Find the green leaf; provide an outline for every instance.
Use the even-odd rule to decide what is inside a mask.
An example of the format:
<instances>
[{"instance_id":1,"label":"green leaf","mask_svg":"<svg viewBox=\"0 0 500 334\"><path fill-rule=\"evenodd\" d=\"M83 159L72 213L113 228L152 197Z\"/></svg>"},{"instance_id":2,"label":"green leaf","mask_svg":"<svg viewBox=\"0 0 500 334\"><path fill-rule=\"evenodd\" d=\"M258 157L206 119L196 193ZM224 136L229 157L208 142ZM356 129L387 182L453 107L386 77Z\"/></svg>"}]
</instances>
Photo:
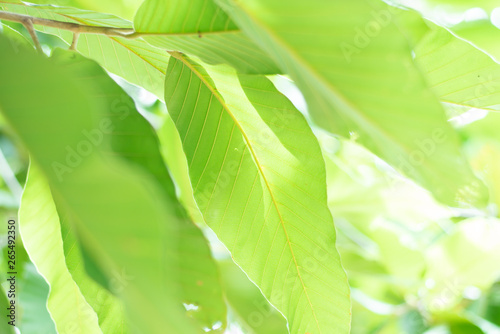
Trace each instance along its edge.
<instances>
[{"instance_id":1,"label":"green leaf","mask_svg":"<svg viewBox=\"0 0 500 334\"><path fill-rule=\"evenodd\" d=\"M86 269L88 265L88 259L83 256L76 238L74 231L66 218L62 217L60 219L63 238L64 253L66 260L66 264L73 279L77 284L85 299L98 316L99 326L103 333L129 333L127 320L126 319L123 304L112 294L88 276ZM114 272L109 281L111 290L120 292L129 278L126 272Z\"/></svg>"},{"instance_id":2,"label":"green leaf","mask_svg":"<svg viewBox=\"0 0 500 334\"><path fill-rule=\"evenodd\" d=\"M496 211L500 206L500 148L497 142L498 130L498 114L491 114L484 118L472 124L472 131L483 130L481 125L485 125L495 133L491 137L487 138L487 131L485 131L480 135L474 137L481 147L475 158L474 156L473 165L476 170L480 171L490 190L490 197L492 203L496 204ZM489 141L485 143L477 140L482 137L486 137Z\"/></svg>"},{"instance_id":3,"label":"green leaf","mask_svg":"<svg viewBox=\"0 0 500 334\"><path fill-rule=\"evenodd\" d=\"M214 64L225 63L232 65L239 71L243 73L270 74L279 73L278 66L255 44L246 36L238 28L220 8L211 0L192 0L188 1L178 0L167 1L157 0L146 0L136 14L134 25L138 33L152 35L143 37L151 44L172 51L181 51L199 57L205 62Z\"/></svg>"},{"instance_id":4,"label":"green leaf","mask_svg":"<svg viewBox=\"0 0 500 334\"><path fill-rule=\"evenodd\" d=\"M176 261L178 233L176 223L178 219L176 204L167 200L150 175L118 158L103 157L103 146L93 145L87 134L92 130L108 132L110 119L99 119L107 111L110 118L119 117L121 112L92 96L92 76L102 76L103 71L96 63L83 59L74 60L88 70L86 79L78 78L58 62L24 52L16 54L4 39L0 39L2 63L9 63L9 67L2 71L0 89L0 110L27 147L49 181L53 193L77 219L75 225L79 240L84 241L95 263L110 278L114 272L127 272L131 277L124 290L116 292L125 304L129 321L136 331L147 332L198 333L193 325L184 315L174 283L177 274Z\"/></svg>"},{"instance_id":5,"label":"green leaf","mask_svg":"<svg viewBox=\"0 0 500 334\"><path fill-rule=\"evenodd\" d=\"M415 50L416 60L425 72L429 83L441 101L447 103L461 107L478 108L485 110L500 110L500 83L496 80L500 75L500 66L487 55L465 41L454 36L444 29L437 28L429 33L419 44Z\"/></svg>"},{"instance_id":6,"label":"green leaf","mask_svg":"<svg viewBox=\"0 0 500 334\"><path fill-rule=\"evenodd\" d=\"M376 0L332 1L326 3L320 0L304 1L253 0L245 1L219 0L223 7L245 32L257 42L279 62L284 72L290 75L305 96L310 113L318 125L332 132L346 136L351 135L399 170L430 190L434 196L445 203L455 206L462 202L483 205L486 199L484 186L475 178L460 151L456 134L446 120L443 108L428 88L422 75L412 60L410 47L400 23L412 18L412 14L396 9Z\"/></svg>"},{"instance_id":7,"label":"green leaf","mask_svg":"<svg viewBox=\"0 0 500 334\"><path fill-rule=\"evenodd\" d=\"M93 34L80 34L76 50L87 57L95 60L108 71L119 76L132 83L140 86L162 98L164 90L163 86L165 73L168 62L168 55L163 51L150 45L140 38L134 39ZM59 21L98 26L108 26L120 28L132 28L132 23L112 15L65 7L5 3L0 0L0 7L6 11ZM35 25L36 30L58 36L70 45L73 38L72 32L49 27Z\"/></svg>"},{"instance_id":8,"label":"green leaf","mask_svg":"<svg viewBox=\"0 0 500 334\"><path fill-rule=\"evenodd\" d=\"M48 296L47 307L60 333L72 331L76 333L102 333L99 327L96 314L79 290L66 266L60 227L56 209L51 196L49 187L39 169L32 164L21 202L19 217L20 230L26 249L37 269L49 284L51 288Z\"/></svg>"},{"instance_id":9,"label":"green leaf","mask_svg":"<svg viewBox=\"0 0 500 334\"><path fill-rule=\"evenodd\" d=\"M240 268L232 261L227 260L220 263L221 270L223 274L225 291L228 301L231 307L236 313L238 322L245 333L266 334L285 334L289 332L286 326L286 321L280 313L270 305L261 292L248 278Z\"/></svg>"},{"instance_id":10,"label":"green leaf","mask_svg":"<svg viewBox=\"0 0 500 334\"><path fill-rule=\"evenodd\" d=\"M405 7L414 9L433 22L445 28L453 33L457 37L466 41L479 50L493 58L496 62L500 62L500 46L497 42L500 35L494 9L498 7L498 1L494 0L483 0L477 1L463 0L459 1L451 0L426 0L427 4L423 5L419 2L404 0L396 0L388 3L394 2L397 6L403 5Z\"/></svg>"},{"instance_id":11,"label":"green leaf","mask_svg":"<svg viewBox=\"0 0 500 334\"><path fill-rule=\"evenodd\" d=\"M20 46L24 47L24 48L32 46L32 42L30 41L19 32L11 27L7 25L0 23L0 31L2 35L6 36L13 45L15 50Z\"/></svg>"},{"instance_id":12,"label":"green leaf","mask_svg":"<svg viewBox=\"0 0 500 334\"><path fill-rule=\"evenodd\" d=\"M491 288L488 292L488 295L486 296L487 302L487 306L484 314L484 318L498 326L500 326L500 282L496 282Z\"/></svg>"},{"instance_id":13,"label":"green leaf","mask_svg":"<svg viewBox=\"0 0 500 334\"><path fill-rule=\"evenodd\" d=\"M456 321L452 321L449 325L448 327L449 331L449 334L485 334L481 328L480 328L466 319L457 319Z\"/></svg>"},{"instance_id":14,"label":"green leaf","mask_svg":"<svg viewBox=\"0 0 500 334\"><path fill-rule=\"evenodd\" d=\"M260 288L268 300L286 316L292 333L348 333L350 318L349 288L335 246L335 232L331 216L327 206L325 169L319 146L306 121L287 99L279 93L269 80L262 76L236 74L234 70L226 66L213 66L205 65L205 69L184 55L174 52L167 71L165 99L170 114L180 134L187 160L195 198L206 222L230 251L234 260Z\"/></svg>"},{"instance_id":15,"label":"green leaf","mask_svg":"<svg viewBox=\"0 0 500 334\"><path fill-rule=\"evenodd\" d=\"M220 329L224 330L226 321L226 308L216 264L212 257L206 240L201 231L193 222L188 219L187 214L177 199L174 185L171 179L160 152L158 139L151 125L135 110L134 101L102 71L93 75L92 96L95 100L101 99L103 105L108 105L117 112L117 116L110 119L110 134L91 133L96 141L101 135L104 147L103 154L111 158L118 157L137 167L152 176L170 204L174 208L177 215L176 221L180 240L175 258L179 271L178 284L180 288L183 303L196 307L188 313L198 320L203 328L211 328L217 323L221 324ZM66 61L58 54L54 54L74 75L82 81L86 81L92 70L73 60ZM104 120L109 116L107 111L99 116Z\"/></svg>"},{"instance_id":16,"label":"green leaf","mask_svg":"<svg viewBox=\"0 0 500 334\"><path fill-rule=\"evenodd\" d=\"M498 63L500 63L500 47L497 42L500 35L500 30L494 25L489 17L473 21L471 22L464 22L451 28L454 34L465 40L494 59Z\"/></svg>"},{"instance_id":17,"label":"green leaf","mask_svg":"<svg viewBox=\"0 0 500 334\"><path fill-rule=\"evenodd\" d=\"M176 184L179 194L179 199L188 212L193 221L200 223L204 223L204 220L198 208L194 198L193 191L190 181L189 176L187 160L183 150L182 143L174 123L169 115L167 114L162 125L157 131L158 136L161 144L160 147L162 155Z\"/></svg>"},{"instance_id":18,"label":"green leaf","mask_svg":"<svg viewBox=\"0 0 500 334\"><path fill-rule=\"evenodd\" d=\"M65 6L84 9L105 13L111 13L120 17L122 17L128 20L133 18L135 13L141 2L140 0L118 0L112 1L90 0L33 0L29 3L38 4L52 4L60 6ZM22 1L16 0L12 0L9 2L20 2Z\"/></svg>"},{"instance_id":19,"label":"green leaf","mask_svg":"<svg viewBox=\"0 0 500 334\"><path fill-rule=\"evenodd\" d=\"M60 220L48 185L39 168L32 164L30 170L26 188L23 195L20 213L20 222L23 238L27 244L27 248L32 260L51 286L48 303L49 310L60 332L71 331L79 331L83 333L126 333L123 307L118 299L88 277L84 269L84 265L74 233L65 218ZM123 273L115 273L111 280L122 283L123 277L118 276Z\"/></svg>"}]
</instances>

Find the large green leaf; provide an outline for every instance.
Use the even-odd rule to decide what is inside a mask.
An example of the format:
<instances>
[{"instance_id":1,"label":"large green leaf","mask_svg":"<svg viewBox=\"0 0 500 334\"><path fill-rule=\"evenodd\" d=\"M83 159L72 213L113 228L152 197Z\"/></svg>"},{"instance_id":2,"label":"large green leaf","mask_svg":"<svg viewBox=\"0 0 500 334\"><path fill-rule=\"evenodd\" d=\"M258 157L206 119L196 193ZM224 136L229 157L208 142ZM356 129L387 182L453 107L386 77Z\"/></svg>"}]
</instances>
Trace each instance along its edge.
<instances>
[{"instance_id":1,"label":"large green leaf","mask_svg":"<svg viewBox=\"0 0 500 334\"><path fill-rule=\"evenodd\" d=\"M122 304L105 289L89 278L84 269L84 265L74 233L65 219L59 219L49 188L44 176L36 165L32 164L30 170L26 188L24 192L20 212L20 223L27 250L38 269L44 276L51 286L48 302L49 310L60 332L75 330L84 333L127 333ZM122 284L122 273L115 273L111 280Z\"/></svg>"},{"instance_id":2,"label":"large green leaf","mask_svg":"<svg viewBox=\"0 0 500 334\"><path fill-rule=\"evenodd\" d=\"M94 311L86 301L73 279L66 266L60 227L56 209L51 196L49 187L39 169L32 165L23 195L19 214L20 231L27 251L32 261L51 287L47 303L50 314L54 320L59 332L73 331L77 333L102 333L99 327L97 317Z\"/></svg>"},{"instance_id":3,"label":"large green leaf","mask_svg":"<svg viewBox=\"0 0 500 334\"><path fill-rule=\"evenodd\" d=\"M187 160L195 198L207 224L212 228L231 253L233 258L260 288L269 301L285 315L292 333L348 333L350 320L349 288L335 246L335 232L331 216L327 206L325 169L319 146L306 121L287 99L277 91L270 81L263 76L237 75L231 67L200 65L184 55L174 52L167 71L165 99L170 114L180 134Z\"/></svg>"},{"instance_id":4,"label":"large green leaf","mask_svg":"<svg viewBox=\"0 0 500 334\"><path fill-rule=\"evenodd\" d=\"M442 102L469 108L477 108L496 111L500 110L500 84L497 79L500 75L500 66L487 55L465 41L455 37L445 29L436 28L421 41L415 51L417 61L426 73L428 81Z\"/></svg>"},{"instance_id":5,"label":"large green leaf","mask_svg":"<svg viewBox=\"0 0 500 334\"><path fill-rule=\"evenodd\" d=\"M134 24L137 32L146 34L145 39L152 44L170 51L181 51L196 56L209 63L227 63L232 65L242 73L273 74L279 72L278 66L255 44L246 36L237 27L221 9L211 0L192 0L188 1L180 0L165 1L159 0L146 0L141 7L136 15Z\"/></svg>"},{"instance_id":6,"label":"large green leaf","mask_svg":"<svg viewBox=\"0 0 500 334\"><path fill-rule=\"evenodd\" d=\"M415 20L413 14L402 11L375 0L333 1L325 2L321 0L304 1L254 0L243 1L219 0L222 6L242 29L274 57L280 64L284 72L290 75L305 96L310 113L318 125L332 132L346 136L353 136L375 153L431 191L441 201L453 205L465 202L484 205L486 192L483 185L475 178L460 151L456 134L446 120L443 108L428 88L422 75L412 60L411 49L403 27L406 20Z\"/></svg>"},{"instance_id":7,"label":"large green leaf","mask_svg":"<svg viewBox=\"0 0 500 334\"><path fill-rule=\"evenodd\" d=\"M76 50L85 56L95 60L110 72L122 77L126 80L142 87L161 97L163 96L163 88L164 76L168 62L168 55L163 51L150 45L140 38L130 39L120 37L91 34L80 34ZM23 4L12 4L0 1L0 7L4 10L11 12L64 22L68 22L98 26L105 26L121 28L132 28L132 23L118 17L108 14L99 13L72 8ZM73 38L72 32L54 28L35 25L37 30L58 36L70 45Z\"/></svg>"},{"instance_id":8,"label":"large green leaf","mask_svg":"<svg viewBox=\"0 0 500 334\"><path fill-rule=\"evenodd\" d=\"M82 253L73 229L66 217L60 217L61 229L61 233L63 237L64 254L66 261L67 269L78 286L86 301L90 305L97 315L100 327L103 333L129 333L128 326L125 316L123 304L112 294L105 288L90 278L86 270L87 264L87 260ZM108 284L113 291L119 291L126 285L128 277L126 272L114 272L112 277L109 279L110 283Z\"/></svg>"},{"instance_id":9,"label":"large green leaf","mask_svg":"<svg viewBox=\"0 0 500 334\"><path fill-rule=\"evenodd\" d=\"M217 323L222 324L221 329L225 329L226 309L222 294L217 267L211 255L207 242L199 228L187 218L187 214L177 199L174 185L171 179L160 152L158 139L151 125L135 110L134 101L102 71L93 71L94 64L90 62L85 67L79 62L59 60L82 81L88 80L88 73L95 73L92 77L92 90L91 95L94 100L102 100L102 104L111 106L120 114L110 119L110 134L102 134L102 142L110 146L103 145L103 153L111 158L118 156L131 164L142 169L154 178L170 204L174 207L178 217L177 224L181 240L178 245L179 249L176 258L179 269L179 283L183 303L190 305L196 309L188 312L199 321L203 328L211 328ZM106 112L100 115L101 119L106 119L110 113ZM96 140L99 134L94 133Z\"/></svg>"},{"instance_id":10,"label":"large green leaf","mask_svg":"<svg viewBox=\"0 0 500 334\"><path fill-rule=\"evenodd\" d=\"M109 132L110 120L99 117L107 111L110 118L121 116L120 110L102 103L102 99L92 99L92 76L102 75L103 71L96 63L83 59L74 60L88 70L86 79L79 78L58 62L24 52L15 53L7 41L0 39L2 51L1 62L10 64L1 73L0 110L27 147L49 181L54 196L62 200L65 207L78 219L74 221L79 240L85 242L89 255L107 277L111 277L114 272L127 272L131 278L123 290L115 292L124 302L133 330L143 332L194 333L198 332L184 315L175 286L174 280L178 273L176 262L178 231L176 225L178 221L177 204L168 200L149 175L140 169L117 158L103 157L101 145L92 145L93 140L89 138L93 131Z\"/></svg>"}]
</instances>

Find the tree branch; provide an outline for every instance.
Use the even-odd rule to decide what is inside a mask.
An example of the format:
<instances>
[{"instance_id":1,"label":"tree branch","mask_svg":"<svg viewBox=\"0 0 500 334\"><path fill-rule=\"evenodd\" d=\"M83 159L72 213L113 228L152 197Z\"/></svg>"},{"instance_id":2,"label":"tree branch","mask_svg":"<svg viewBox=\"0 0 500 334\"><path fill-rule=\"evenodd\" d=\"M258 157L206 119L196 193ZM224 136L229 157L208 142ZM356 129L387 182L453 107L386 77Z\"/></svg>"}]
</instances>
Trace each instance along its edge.
<instances>
[{"instance_id":1,"label":"tree branch","mask_svg":"<svg viewBox=\"0 0 500 334\"><path fill-rule=\"evenodd\" d=\"M79 36L79 33L74 33L73 35L73 39L69 49L72 50L76 50Z\"/></svg>"},{"instance_id":2,"label":"tree branch","mask_svg":"<svg viewBox=\"0 0 500 334\"><path fill-rule=\"evenodd\" d=\"M43 54L43 50L41 45L36 34L36 32L33 26L33 23L31 19L26 19L24 23L23 21L22 23L28 31L35 45L36 50L41 54Z\"/></svg>"},{"instance_id":3,"label":"tree branch","mask_svg":"<svg viewBox=\"0 0 500 334\"><path fill-rule=\"evenodd\" d=\"M116 36L128 38L136 38L139 34L135 33L134 29L130 28L121 28L98 26L85 25L68 22L64 22L53 20L40 18L19 14L2 11L0 11L0 19L21 23L26 26L30 24L40 25L70 31L76 34L82 33L93 34L98 34L110 36Z\"/></svg>"}]
</instances>

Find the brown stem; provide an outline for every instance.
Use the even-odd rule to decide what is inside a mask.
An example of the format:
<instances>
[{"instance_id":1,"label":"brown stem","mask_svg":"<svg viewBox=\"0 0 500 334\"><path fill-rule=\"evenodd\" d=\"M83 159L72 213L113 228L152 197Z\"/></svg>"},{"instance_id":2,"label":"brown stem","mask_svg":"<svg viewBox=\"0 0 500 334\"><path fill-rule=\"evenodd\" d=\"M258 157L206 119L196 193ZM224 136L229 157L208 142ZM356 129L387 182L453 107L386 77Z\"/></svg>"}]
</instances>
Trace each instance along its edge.
<instances>
[{"instance_id":1,"label":"brown stem","mask_svg":"<svg viewBox=\"0 0 500 334\"><path fill-rule=\"evenodd\" d=\"M33 24L38 25L66 30L76 33L99 34L110 36L118 36L128 38L135 38L139 36L130 28L121 28L85 25L68 22L64 22L53 20L40 18L19 14L2 11L0 11L0 19L21 23L26 26L31 22L31 27Z\"/></svg>"},{"instance_id":2,"label":"brown stem","mask_svg":"<svg viewBox=\"0 0 500 334\"><path fill-rule=\"evenodd\" d=\"M35 45L36 50L41 54L43 54L43 50L35 31L32 20L29 18L28 18L22 22L21 22L28 31Z\"/></svg>"},{"instance_id":3,"label":"brown stem","mask_svg":"<svg viewBox=\"0 0 500 334\"><path fill-rule=\"evenodd\" d=\"M71 45L69 49L72 50L76 50L77 45L79 36L79 33L74 33L73 35L73 39Z\"/></svg>"}]
</instances>

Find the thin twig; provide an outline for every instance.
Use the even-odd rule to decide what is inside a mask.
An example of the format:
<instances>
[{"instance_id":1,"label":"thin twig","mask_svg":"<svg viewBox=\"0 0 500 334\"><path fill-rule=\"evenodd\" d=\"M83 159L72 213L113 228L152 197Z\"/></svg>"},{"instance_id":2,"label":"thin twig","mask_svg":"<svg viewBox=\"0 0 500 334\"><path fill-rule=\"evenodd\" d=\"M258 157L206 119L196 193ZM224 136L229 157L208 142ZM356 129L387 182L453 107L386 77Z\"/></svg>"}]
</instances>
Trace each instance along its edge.
<instances>
[{"instance_id":1,"label":"thin twig","mask_svg":"<svg viewBox=\"0 0 500 334\"><path fill-rule=\"evenodd\" d=\"M79 33L74 33L73 38L71 45L69 49L72 50L76 50L77 45L79 36Z\"/></svg>"},{"instance_id":2,"label":"thin twig","mask_svg":"<svg viewBox=\"0 0 500 334\"><path fill-rule=\"evenodd\" d=\"M25 25L30 21L32 26L33 24L38 25L66 30L78 33L99 34L111 36L117 36L129 38L137 38L139 34L135 34L133 28L122 28L99 26L84 25L75 23L52 20L35 17L19 14L2 11L0 11L0 19L21 23Z\"/></svg>"},{"instance_id":3,"label":"thin twig","mask_svg":"<svg viewBox=\"0 0 500 334\"><path fill-rule=\"evenodd\" d=\"M35 31L32 20L29 18L28 18L22 22L22 23L28 31L35 45L36 50L41 54L43 54L43 50Z\"/></svg>"}]
</instances>

